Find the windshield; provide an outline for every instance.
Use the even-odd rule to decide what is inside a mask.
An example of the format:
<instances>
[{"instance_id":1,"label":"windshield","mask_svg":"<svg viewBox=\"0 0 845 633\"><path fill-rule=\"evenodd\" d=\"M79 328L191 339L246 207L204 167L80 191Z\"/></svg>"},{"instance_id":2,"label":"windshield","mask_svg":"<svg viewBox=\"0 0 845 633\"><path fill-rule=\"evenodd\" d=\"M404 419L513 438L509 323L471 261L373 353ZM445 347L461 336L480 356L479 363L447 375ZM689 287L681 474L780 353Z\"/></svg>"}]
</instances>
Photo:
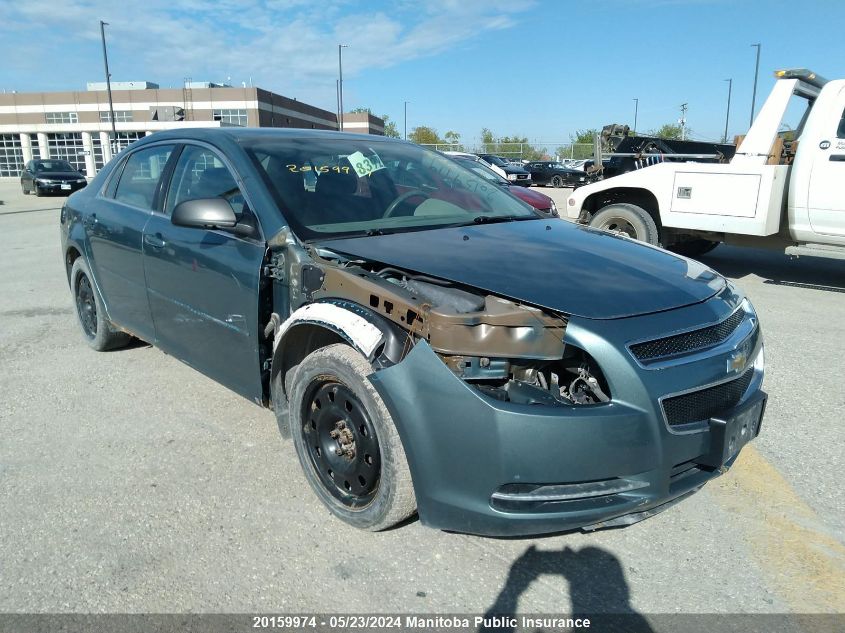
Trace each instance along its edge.
<instances>
[{"instance_id":1,"label":"windshield","mask_svg":"<svg viewBox=\"0 0 845 633\"><path fill-rule=\"evenodd\" d=\"M492 164L496 165L500 167L507 166L510 164L500 157L493 155L484 155L483 158L488 162Z\"/></svg>"},{"instance_id":2,"label":"windshield","mask_svg":"<svg viewBox=\"0 0 845 633\"><path fill-rule=\"evenodd\" d=\"M501 185L509 185L509 182L485 165L477 161L470 159L461 157L457 157L453 159L460 164L488 181Z\"/></svg>"},{"instance_id":3,"label":"windshield","mask_svg":"<svg viewBox=\"0 0 845 633\"><path fill-rule=\"evenodd\" d=\"M40 160L35 162L34 166L36 172L72 172L76 171L68 162L60 160Z\"/></svg>"},{"instance_id":4,"label":"windshield","mask_svg":"<svg viewBox=\"0 0 845 633\"><path fill-rule=\"evenodd\" d=\"M244 140L244 147L264 177L281 211L293 230L301 239L310 240L355 235L373 235L495 221L536 219L540 217L531 207L511 196L502 188L438 153L409 143L375 139L329 137L272 140L264 139Z\"/></svg>"}]
</instances>

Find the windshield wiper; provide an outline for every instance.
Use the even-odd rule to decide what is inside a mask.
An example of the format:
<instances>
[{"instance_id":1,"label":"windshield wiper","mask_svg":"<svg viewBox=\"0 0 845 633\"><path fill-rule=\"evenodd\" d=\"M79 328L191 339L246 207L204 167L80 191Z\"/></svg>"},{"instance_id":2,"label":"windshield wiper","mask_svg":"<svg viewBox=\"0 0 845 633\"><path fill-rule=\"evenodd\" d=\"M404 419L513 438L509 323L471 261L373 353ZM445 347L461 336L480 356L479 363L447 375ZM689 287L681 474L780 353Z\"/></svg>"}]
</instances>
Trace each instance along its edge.
<instances>
[{"instance_id":1,"label":"windshield wiper","mask_svg":"<svg viewBox=\"0 0 845 633\"><path fill-rule=\"evenodd\" d=\"M473 218L473 224L489 224L507 222L515 221L516 218L512 216L495 216L481 215Z\"/></svg>"}]
</instances>

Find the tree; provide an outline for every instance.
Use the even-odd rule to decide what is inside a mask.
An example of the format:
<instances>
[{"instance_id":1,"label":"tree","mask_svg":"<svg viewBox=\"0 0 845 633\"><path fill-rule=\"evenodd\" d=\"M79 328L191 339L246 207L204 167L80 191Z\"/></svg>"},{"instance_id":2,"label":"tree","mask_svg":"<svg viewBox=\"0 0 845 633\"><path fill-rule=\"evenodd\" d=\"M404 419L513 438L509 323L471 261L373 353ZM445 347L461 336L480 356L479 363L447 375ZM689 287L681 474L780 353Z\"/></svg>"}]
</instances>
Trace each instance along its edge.
<instances>
[{"instance_id":1,"label":"tree","mask_svg":"<svg viewBox=\"0 0 845 633\"><path fill-rule=\"evenodd\" d=\"M680 125L676 124L664 124L663 126L656 130L649 131L648 135L663 139L678 140L682 140L682 129ZM689 136L689 130L687 130L687 136Z\"/></svg>"},{"instance_id":2,"label":"tree","mask_svg":"<svg viewBox=\"0 0 845 633\"><path fill-rule=\"evenodd\" d=\"M548 156L546 149L536 147L530 144L527 137L513 136L500 137L497 141L494 134L489 128L483 128L481 132L482 145L484 153L500 155L508 158L532 160L537 160L545 158Z\"/></svg>"},{"instance_id":3,"label":"tree","mask_svg":"<svg viewBox=\"0 0 845 633\"><path fill-rule=\"evenodd\" d=\"M577 130L574 135L570 133L570 142L573 144L593 144L595 135L601 132L597 129L585 129L581 130Z\"/></svg>"},{"instance_id":4,"label":"tree","mask_svg":"<svg viewBox=\"0 0 845 633\"><path fill-rule=\"evenodd\" d=\"M436 129L426 126L419 126L414 128L407 138L413 142L419 144L446 144L446 141L440 138Z\"/></svg>"},{"instance_id":5,"label":"tree","mask_svg":"<svg viewBox=\"0 0 845 633\"><path fill-rule=\"evenodd\" d=\"M400 134L397 127L395 122L389 119L388 115L385 114L381 117L384 121L384 135L388 137L396 138L400 138Z\"/></svg>"},{"instance_id":6,"label":"tree","mask_svg":"<svg viewBox=\"0 0 845 633\"><path fill-rule=\"evenodd\" d=\"M599 129L592 128L588 129L576 130L575 134L570 134L570 141L572 144L572 148L559 147L557 150L558 155L564 157L570 157L577 160L581 160L593 158L594 142L595 135L600 133Z\"/></svg>"}]
</instances>

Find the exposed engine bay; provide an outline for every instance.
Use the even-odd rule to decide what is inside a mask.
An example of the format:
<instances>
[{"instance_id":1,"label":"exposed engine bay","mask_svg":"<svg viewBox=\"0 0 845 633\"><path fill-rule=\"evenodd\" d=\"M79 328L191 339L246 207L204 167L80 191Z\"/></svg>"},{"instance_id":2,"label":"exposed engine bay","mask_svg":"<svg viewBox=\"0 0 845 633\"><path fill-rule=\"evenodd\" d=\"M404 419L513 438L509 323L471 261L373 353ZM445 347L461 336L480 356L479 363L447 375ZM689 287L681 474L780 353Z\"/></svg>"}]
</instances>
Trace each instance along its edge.
<instances>
[{"instance_id":1,"label":"exposed engine bay","mask_svg":"<svg viewBox=\"0 0 845 633\"><path fill-rule=\"evenodd\" d=\"M400 328L402 344L393 346L392 358L382 359L376 364L383 366L399 362L420 339L425 340L456 375L489 397L518 404L585 405L606 402L610 399L608 386L597 365L587 353L564 342L567 317L459 285L449 281L398 269L373 262L348 258L325 248L310 251L310 260L319 265L290 263L291 295L299 295L302 303L326 300L346 300L369 309Z\"/></svg>"}]
</instances>

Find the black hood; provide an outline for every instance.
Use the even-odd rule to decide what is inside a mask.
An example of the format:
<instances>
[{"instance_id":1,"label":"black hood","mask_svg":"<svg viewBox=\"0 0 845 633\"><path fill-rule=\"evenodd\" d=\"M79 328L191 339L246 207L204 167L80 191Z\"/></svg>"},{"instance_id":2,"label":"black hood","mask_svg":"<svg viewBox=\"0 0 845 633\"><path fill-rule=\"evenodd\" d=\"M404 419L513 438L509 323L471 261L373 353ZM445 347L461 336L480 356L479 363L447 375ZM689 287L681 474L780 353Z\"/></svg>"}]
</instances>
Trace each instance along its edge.
<instances>
[{"instance_id":1,"label":"black hood","mask_svg":"<svg viewBox=\"0 0 845 633\"><path fill-rule=\"evenodd\" d=\"M567 314L596 319L618 318L667 310L704 301L725 287L725 279L702 264L638 242L561 220L530 220L466 227L439 229L325 241L322 245L331 250L406 270L437 277L498 295Z\"/></svg>"}]
</instances>

